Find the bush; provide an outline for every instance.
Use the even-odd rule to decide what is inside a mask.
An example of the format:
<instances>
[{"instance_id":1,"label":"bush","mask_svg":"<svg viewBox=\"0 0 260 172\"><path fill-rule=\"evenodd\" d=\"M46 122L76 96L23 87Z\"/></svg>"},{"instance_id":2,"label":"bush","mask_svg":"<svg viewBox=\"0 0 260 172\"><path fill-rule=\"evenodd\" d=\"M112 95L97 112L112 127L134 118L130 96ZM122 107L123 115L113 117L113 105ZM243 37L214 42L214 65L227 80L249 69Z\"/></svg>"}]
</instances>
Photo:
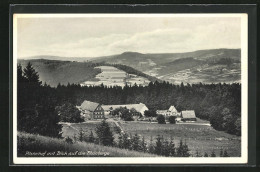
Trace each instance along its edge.
<instances>
[{"instance_id":1,"label":"bush","mask_svg":"<svg viewBox=\"0 0 260 172\"><path fill-rule=\"evenodd\" d=\"M145 110L144 112L144 116L147 117L156 117L157 116L156 111L150 110Z\"/></svg>"},{"instance_id":2,"label":"bush","mask_svg":"<svg viewBox=\"0 0 260 172\"><path fill-rule=\"evenodd\" d=\"M73 140L69 137L66 137L65 141L67 142L65 143L72 144L73 144Z\"/></svg>"},{"instance_id":3,"label":"bush","mask_svg":"<svg viewBox=\"0 0 260 172\"><path fill-rule=\"evenodd\" d=\"M169 119L168 119L171 124L175 124L176 123L175 119L176 121L176 116L170 116Z\"/></svg>"},{"instance_id":4,"label":"bush","mask_svg":"<svg viewBox=\"0 0 260 172\"><path fill-rule=\"evenodd\" d=\"M100 143L106 146L111 146L113 145L114 137L112 132L111 131L109 124L104 120L96 127L96 133L98 137Z\"/></svg>"},{"instance_id":5,"label":"bush","mask_svg":"<svg viewBox=\"0 0 260 172\"><path fill-rule=\"evenodd\" d=\"M26 152L26 151L35 152L45 152L43 151L52 152L57 151L76 152L74 151L84 152L88 150L94 152L106 152L110 153L106 156L113 157L154 157L156 156L151 154L140 152L127 150L113 147L109 147L100 145L98 145L91 143L81 142L77 142L73 144L68 144L65 140L38 135L34 135L26 133L22 133L18 132L17 142L18 140L17 147L18 150L17 155L19 157L31 157L29 156L25 156ZM85 154L87 155L78 155L76 156L85 157L94 156L96 155L91 155ZM97 155L95 156L100 156L104 157L104 155Z\"/></svg>"},{"instance_id":6,"label":"bush","mask_svg":"<svg viewBox=\"0 0 260 172\"><path fill-rule=\"evenodd\" d=\"M166 118L162 115L159 115L157 118L158 124L166 124L165 119Z\"/></svg>"},{"instance_id":7,"label":"bush","mask_svg":"<svg viewBox=\"0 0 260 172\"><path fill-rule=\"evenodd\" d=\"M57 111L59 115L60 113L60 121L65 122L75 123L84 122L84 118L80 115L80 111L72 104L70 103L66 103L64 104L56 107L56 111Z\"/></svg>"}]
</instances>

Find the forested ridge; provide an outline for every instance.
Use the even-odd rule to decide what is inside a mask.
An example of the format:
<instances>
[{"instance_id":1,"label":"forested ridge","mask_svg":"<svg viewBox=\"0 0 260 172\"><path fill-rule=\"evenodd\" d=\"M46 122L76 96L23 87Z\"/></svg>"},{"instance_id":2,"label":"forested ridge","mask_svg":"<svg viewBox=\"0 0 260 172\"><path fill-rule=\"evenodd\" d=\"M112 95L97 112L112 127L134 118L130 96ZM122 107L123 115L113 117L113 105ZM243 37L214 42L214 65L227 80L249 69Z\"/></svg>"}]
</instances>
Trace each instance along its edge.
<instances>
[{"instance_id":1,"label":"forested ridge","mask_svg":"<svg viewBox=\"0 0 260 172\"><path fill-rule=\"evenodd\" d=\"M164 82L160 83L156 81L150 83L147 87L129 86L125 86L124 88L118 87L111 87L109 88L104 86L92 87L81 87L75 84L64 86L59 85L56 89L60 100L66 100L78 105L80 105L84 100L88 100L101 103L102 104L120 104L143 103L151 110L168 109L172 105L174 105L178 111L187 110L195 110L196 116L203 119L209 120L214 128L218 130L225 130L229 133L239 135L240 131L241 103L241 84L236 83L232 84L199 84L175 85Z\"/></svg>"},{"instance_id":2,"label":"forested ridge","mask_svg":"<svg viewBox=\"0 0 260 172\"><path fill-rule=\"evenodd\" d=\"M149 81L153 81L160 80L156 78L148 75L131 67L125 65L119 64L108 64L104 62L97 63L89 62L62 61L54 60L36 59L34 60L19 60L19 62L23 68L27 65L29 61L40 76L39 75L39 79L43 82L45 82L49 85L56 88L59 83L62 84L75 83L79 84L85 81L88 81L94 79L97 74L101 73L101 69L95 67L106 65L107 66L113 66L121 70L127 72L125 73L133 74L147 78Z\"/></svg>"},{"instance_id":3,"label":"forested ridge","mask_svg":"<svg viewBox=\"0 0 260 172\"><path fill-rule=\"evenodd\" d=\"M187 110L195 110L196 116L203 119L209 120L213 127L218 130L222 130L232 134L240 135L241 131L241 84L236 83L230 84L188 84L175 85L165 82L152 82L146 87L131 86L119 87L107 87L102 85L93 87L82 87L78 84L59 85L54 88L40 82L39 77L31 65L27 65L25 69L18 65L18 130L50 136L59 136L61 128L58 124L59 118L55 110L57 106L61 106L66 103L70 103L74 105L79 105L85 100L93 101L103 104L117 104L144 103L150 110L167 109L172 105L174 105L178 111Z\"/></svg>"}]
</instances>

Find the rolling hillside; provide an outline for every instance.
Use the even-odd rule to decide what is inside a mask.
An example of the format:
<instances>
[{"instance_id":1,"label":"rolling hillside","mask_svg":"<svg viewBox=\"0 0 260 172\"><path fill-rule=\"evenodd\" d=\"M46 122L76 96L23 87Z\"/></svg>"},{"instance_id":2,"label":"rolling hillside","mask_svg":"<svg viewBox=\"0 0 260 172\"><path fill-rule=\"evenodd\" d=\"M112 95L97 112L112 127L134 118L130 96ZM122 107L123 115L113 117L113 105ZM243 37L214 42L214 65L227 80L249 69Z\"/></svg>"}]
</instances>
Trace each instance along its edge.
<instances>
[{"instance_id":1,"label":"rolling hillside","mask_svg":"<svg viewBox=\"0 0 260 172\"><path fill-rule=\"evenodd\" d=\"M201 50L192 52L184 53L176 53L154 54L143 54L136 52L126 52L119 55L109 56L90 59L94 62L104 62L114 64L123 64L132 67L149 75L154 76L162 80L168 81L172 83L178 84L182 82L187 83L196 83L201 82L205 83L228 82L240 82L241 64L241 49L213 49L211 50Z\"/></svg>"},{"instance_id":2,"label":"rolling hillside","mask_svg":"<svg viewBox=\"0 0 260 172\"><path fill-rule=\"evenodd\" d=\"M105 157L103 156L110 157L152 157L156 156L156 155L145 153L134 151L130 151L125 149L121 149L113 147L109 147L100 145L97 145L92 143L80 142L76 142L72 144L66 143L65 139L60 139L54 138L38 135L31 134L22 132L18 132L18 157L31 157L36 156L37 158L37 155L26 155L26 152L42 152L46 151L46 155L42 157L70 157L74 156L79 157L86 157L95 156L97 155L92 155L91 152L96 153L100 152L105 154L101 154L98 156ZM47 156L48 152L55 152L54 156L53 154L48 155ZM59 155L59 152L67 153L68 154ZM73 154L69 155L69 152L73 152L71 153L77 152L77 154ZM90 152L90 154L86 153Z\"/></svg>"},{"instance_id":3,"label":"rolling hillside","mask_svg":"<svg viewBox=\"0 0 260 172\"><path fill-rule=\"evenodd\" d=\"M202 50L184 53L172 53L150 54L144 54L136 52L126 52L116 55L92 58L80 57L74 58L51 56L40 56L32 57L31 61L36 69L39 73L42 80L48 84L55 86L60 82L61 84L74 83L78 83L93 79L101 71L91 66L89 62L98 63L103 62L114 66L117 65L123 65L127 67L130 67L140 73L151 81L158 79L168 81L175 84L180 84L181 82L188 83L196 83L200 82L205 83L212 83L227 82L225 83L241 82L241 49L212 49L210 50ZM29 60L18 60L24 66ZM67 60L71 59L71 61Z\"/></svg>"},{"instance_id":4,"label":"rolling hillside","mask_svg":"<svg viewBox=\"0 0 260 172\"><path fill-rule=\"evenodd\" d=\"M24 67L26 66L28 62L31 62L36 71L39 73L40 79L43 83L45 82L49 85L53 86L57 86L59 84L57 83L63 84L74 83L78 83L94 78L97 74L101 72L99 69L95 69L93 65L90 63L77 62L65 61L50 60L40 59L37 59L33 60L19 60L18 63L19 63Z\"/></svg>"},{"instance_id":5,"label":"rolling hillside","mask_svg":"<svg viewBox=\"0 0 260 172\"><path fill-rule=\"evenodd\" d=\"M18 60L18 63L22 65L23 68L30 62L39 74L40 79L44 84L45 82L49 85L55 87L60 83L60 84L67 85L68 83L73 84L71 83L79 84L85 81L94 81L98 79L94 78L98 75L97 74L101 73L101 70L96 66L103 65L104 65L104 63L100 63L96 64L90 62L86 62L64 61L54 60L40 59L33 59L29 60ZM136 70L136 69L123 65L114 65L108 64L111 66L113 66L127 73L132 74L143 77L150 81L154 81L159 79L153 77Z\"/></svg>"}]
</instances>

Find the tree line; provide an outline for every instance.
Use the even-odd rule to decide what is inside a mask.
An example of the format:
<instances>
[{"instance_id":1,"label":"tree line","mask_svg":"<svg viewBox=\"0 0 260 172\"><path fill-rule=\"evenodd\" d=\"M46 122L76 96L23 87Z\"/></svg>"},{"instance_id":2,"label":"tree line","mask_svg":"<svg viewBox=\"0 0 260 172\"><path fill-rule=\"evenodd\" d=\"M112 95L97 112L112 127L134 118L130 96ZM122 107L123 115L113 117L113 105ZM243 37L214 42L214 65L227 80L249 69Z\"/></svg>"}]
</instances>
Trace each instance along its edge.
<instances>
[{"instance_id":1,"label":"tree line","mask_svg":"<svg viewBox=\"0 0 260 172\"><path fill-rule=\"evenodd\" d=\"M56 88L59 99L63 101L69 101L76 105L80 105L85 99L107 105L112 104L124 104L143 103L152 111L167 109L173 104L179 112L183 110L195 110L196 116L202 119L210 121L213 128L217 130L224 131L231 134L241 135L241 84L237 83L229 84L222 83L214 84L191 84L183 85L185 84L176 85L166 82L160 83L156 81L154 82L150 82L148 86L144 87L133 85L135 86L126 86L122 88L117 86L111 87L107 87L103 85L97 86L82 87L76 84L60 85ZM153 117L153 114L149 115Z\"/></svg>"},{"instance_id":2,"label":"tree line","mask_svg":"<svg viewBox=\"0 0 260 172\"><path fill-rule=\"evenodd\" d=\"M93 131L91 131L87 134L88 133L83 132L82 127L79 131L77 135L78 136L74 135L73 139L69 137L65 138L66 142L72 144L78 141L81 142L87 142L96 144L100 144L106 146L110 146L117 147L123 149L132 150L146 153L155 154L160 156L173 157L188 157L192 156L197 157L217 157L214 149L209 155L206 151L203 156L197 149L195 154L191 153L187 143L181 139L178 145L175 145L173 137L169 139L165 138L161 135L157 135L154 142L152 135L148 143L145 138L140 135L136 133L134 135L128 134L124 132L118 132L119 135L117 141L114 135L109 124L105 119L95 129L96 136L95 137ZM226 150L220 149L219 157L229 157L229 156Z\"/></svg>"},{"instance_id":3,"label":"tree line","mask_svg":"<svg viewBox=\"0 0 260 172\"><path fill-rule=\"evenodd\" d=\"M121 104L144 103L151 111L155 111L159 109L167 109L173 104L178 111L187 110L195 110L196 116L202 119L209 120L214 129L225 131L231 134L241 135L241 84L237 83L229 84L222 83L214 84L190 84L184 85L183 83L179 85L175 85L168 82L150 82L148 86L144 87L135 85L122 87L117 86L111 87L107 87L103 85L97 86L82 87L78 84L59 85L54 88L42 83L39 79L39 76L30 63L24 69L18 64L18 130L25 131L31 133L37 133L49 136L60 136L61 126L57 124L61 119L62 110L64 106L70 106L72 112L76 111L74 107L81 104L85 100L96 102L107 105L112 104ZM72 117L80 121L77 116ZM66 115L63 119L67 119Z\"/></svg>"}]
</instances>

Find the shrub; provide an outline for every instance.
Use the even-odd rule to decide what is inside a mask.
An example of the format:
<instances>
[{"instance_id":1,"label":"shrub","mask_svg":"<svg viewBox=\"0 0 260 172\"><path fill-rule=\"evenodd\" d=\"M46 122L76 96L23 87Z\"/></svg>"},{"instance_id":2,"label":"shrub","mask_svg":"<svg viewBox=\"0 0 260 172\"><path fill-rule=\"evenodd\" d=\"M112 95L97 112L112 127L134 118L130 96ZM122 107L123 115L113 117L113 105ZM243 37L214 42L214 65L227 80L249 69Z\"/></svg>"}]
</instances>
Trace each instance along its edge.
<instances>
[{"instance_id":1,"label":"shrub","mask_svg":"<svg viewBox=\"0 0 260 172\"><path fill-rule=\"evenodd\" d=\"M147 117L156 117L157 116L156 111L150 110L145 110L144 112L144 116Z\"/></svg>"},{"instance_id":2,"label":"shrub","mask_svg":"<svg viewBox=\"0 0 260 172\"><path fill-rule=\"evenodd\" d=\"M212 157L216 157L215 151L213 150L212 149L211 156Z\"/></svg>"},{"instance_id":3,"label":"shrub","mask_svg":"<svg viewBox=\"0 0 260 172\"><path fill-rule=\"evenodd\" d=\"M189 151L190 151L187 144L186 143L185 141L184 145L181 139L179 145L179 147L177 149L177 157L189 157L190 155Z\"/></svg>"},{"instance_id":4,"label":"shrub","mask_svg":"<svg viewBox=\"0 0 260 172\"><path fill-rule=\"evenodd\" d=\"M166 124L165 119L166 118L162 115L159 115L157 118L158 124Z\"/></svg>"},{"instance_id":5,"label":"shrub","mask_svg":"<svg viewBox=\"0 0 260 172\"><path fill-rule=\"evenodd\" d=\"M106 152L110 153L106 156L113 157L152 157L156 156L151 154L140 152L127 150L113 147L109 147L100 145L98 145L91 143L81 142L77 142L73 144L68 144L65 140L37 135L33 135L31 134L18 132L18 136L17 140L18 142L17 146L18 150L18 157L25 157L25 155L26 151L35 152L40 152L45 151L49 152L60 151L64 151L71 152L80 151L84 152L88 150L94 152ZM78 155L81 156L93 156L91 155ZM104 154L100 156L104 157Z\"/></svg>"},{"instance_id":6,"label":"shrub","mask_svg":"<svg viewBox=\"0 0 260 172\"><path fill-rule=\"evenodd\" d=\"M175 124L176 122L176 116L170 116L169 119L169 121L171 124Z\"/></svg>"},{"instance_id":7,"label":"shrub","mask_svg":"<svg viewBox=\"0 0 260 172\"><path fill-rule=\"evenodd\" d=\"M72 144L73 144L73 140L69 137L66 137L65 141L67 142L65 143Z\"/></svg>"},{"instance_id":8,"label":"shrub","mask_svg":"<svg viewBox=\"0 0 260 172\"><path fill-rule=\"evenodd\" d=\"M111 146L113 145L114 137L112 132L111 132L109 124L104 120L96 127L96 133L98 137L100 143L106 146Z\"/></svg>"}]
</instances>

